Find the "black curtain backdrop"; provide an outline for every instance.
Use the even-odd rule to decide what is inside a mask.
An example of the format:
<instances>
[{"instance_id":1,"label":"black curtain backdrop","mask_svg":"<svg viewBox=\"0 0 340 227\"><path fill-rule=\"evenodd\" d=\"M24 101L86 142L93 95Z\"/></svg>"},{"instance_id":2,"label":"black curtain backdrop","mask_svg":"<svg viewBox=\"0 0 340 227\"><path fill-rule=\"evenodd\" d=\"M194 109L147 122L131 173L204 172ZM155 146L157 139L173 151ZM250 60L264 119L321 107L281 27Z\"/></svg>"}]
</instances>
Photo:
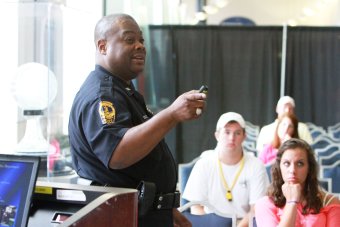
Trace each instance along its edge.
<instances>
[{"instance_id":1,"label":"black curtain backdrop","mask_svg":"<svg viewBox=\"0 0 340 227\"><path fill-rule=\"evenodd\" d=\"M153 111L157 112L171 104L177 96L189 90L198 89L203 83L209 86L207 108L202 117L197 120L180 124L169 134L166 139L178 163L187 162L200 155L202 151L215 148L216 142L214 135L216 123L220 115L229 111L234 111L242 114L244 118L254 124L261 126L271 122L276 118L275 107L280 95L280 89L282 37L283 27L238 27L216 26L148 26L148 63L143 82L147 104ZM297 104L297 115L301 121L315 122L322 126L330 125L339 120L339 105L335 97L339 97L339 34L334 32L340 29L329 29L331 40L323 36L322 30L288 28L286 93L295 97ZM320 69L311 74L311 63L315 68L318 63ZM316 98L319 91L326 92L326 96ZM317 84L310 86L310 79L311 75ZM324 106L328 108L319 109L317 99ZM326 109L334 113L328 113L328 118L322 112ZM318 57L311 61L313 57L311 53L315 53ZM313 50L316 45L323 50ZM313 33L304 35L304 30ZM313 39L317 39L318 44L313 44ZM318 38L310 38L312 34ZM325 77L325 70L329 73ZM304 62L307 57L309 62Z\"/></svg>"},{"instance_id":2,"label":"black curtain backdrop","mask_svg":"<svg viewBox=\"0 0 340 227\"><path fill-rule=\"evenodd\" d=\"M286 84L285 93L294 97L297 105L296 111L298 118L303 121L312 122L318 125L325 127L332 125L340 121L340 28L318 27L297 27L288 29L287 47Z\"/></svg>"}]
</instances>

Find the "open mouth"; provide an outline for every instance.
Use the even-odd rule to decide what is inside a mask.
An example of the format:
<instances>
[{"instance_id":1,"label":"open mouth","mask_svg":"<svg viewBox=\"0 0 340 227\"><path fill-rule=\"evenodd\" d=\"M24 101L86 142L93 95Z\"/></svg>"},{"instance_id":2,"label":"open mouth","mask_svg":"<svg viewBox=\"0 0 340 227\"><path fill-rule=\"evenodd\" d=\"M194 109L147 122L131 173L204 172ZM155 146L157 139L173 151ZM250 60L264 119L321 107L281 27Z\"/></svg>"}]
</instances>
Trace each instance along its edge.
<instances>
[{"instance_id":1,"label":"open mouth","mask_svg":"<svg viewBox=\"0 0 340 227\"><path fill-rule=\"evenodd\" d=\"M145 60L145 54L134 54L132 57L132 59L143 61Z\"/></svg>"}]
</instances>

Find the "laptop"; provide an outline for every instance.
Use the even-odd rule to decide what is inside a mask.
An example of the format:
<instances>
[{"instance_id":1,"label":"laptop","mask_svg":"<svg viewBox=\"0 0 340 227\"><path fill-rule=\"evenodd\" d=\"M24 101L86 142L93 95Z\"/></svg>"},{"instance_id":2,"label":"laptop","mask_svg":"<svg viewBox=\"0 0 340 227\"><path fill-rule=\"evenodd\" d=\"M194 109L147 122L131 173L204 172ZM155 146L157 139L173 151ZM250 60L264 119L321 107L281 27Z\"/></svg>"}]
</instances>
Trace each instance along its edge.
<instances>
[{"instance_id":1,"label":"laptop","mask_svg":"<svg viewBox=\"0 0 340 227\"><path fill-rule=\"evenodd\" d=\"M40 161L40 157L34 156L22 156L16 155L0 154L0 227L6 226L23 227L27 225L33 193L38 174Z\"/></svg>"}]
</instances>

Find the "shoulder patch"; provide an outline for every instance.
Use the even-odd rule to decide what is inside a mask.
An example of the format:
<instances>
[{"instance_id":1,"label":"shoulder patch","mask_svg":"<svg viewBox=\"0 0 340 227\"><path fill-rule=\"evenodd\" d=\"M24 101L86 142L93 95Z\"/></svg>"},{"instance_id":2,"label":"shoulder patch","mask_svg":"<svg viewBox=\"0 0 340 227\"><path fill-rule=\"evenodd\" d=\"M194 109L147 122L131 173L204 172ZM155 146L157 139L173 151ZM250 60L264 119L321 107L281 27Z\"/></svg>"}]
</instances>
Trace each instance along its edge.
<instances>
[{"instance_id":1,"label":"shoulder patch","mask_svg":"<svg viewBox=\"0 0 340 227\"><path fill-rule=\"evenodd\" d=\"M116 112L112 102L106 101L101 101L99 104L99 109L98 107L99 114L101 118L102 123L105 124L112 124L115 122L115 118Z\"/></svg>"}]
</instances>

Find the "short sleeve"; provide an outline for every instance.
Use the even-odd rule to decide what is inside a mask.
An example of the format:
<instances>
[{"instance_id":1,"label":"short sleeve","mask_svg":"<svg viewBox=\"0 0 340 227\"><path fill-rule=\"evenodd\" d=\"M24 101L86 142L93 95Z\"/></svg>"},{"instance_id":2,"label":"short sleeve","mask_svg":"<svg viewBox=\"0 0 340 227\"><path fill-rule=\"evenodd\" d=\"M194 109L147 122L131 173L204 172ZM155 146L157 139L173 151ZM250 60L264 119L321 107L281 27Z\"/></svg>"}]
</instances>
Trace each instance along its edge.
<instances>
[{"instance_id":1,"label":"short sleeve","mask_svg":"<svg viewBox=\"0 0 340 227\"><path fill-rule=\"evenodd\" d=\"M338 204L333 204L335 205L330 205L324 208L323 207L323 212L327 213L326 214L326 219L327 225L325 226L329 227L340 226L340 205Z\"/></svg>"},{"instance_id":2,"label":"short sleeve","mask_svg":"<svg viewBox=\"0 0 340 227\"><path fill-rule=\"evenodd\" d=\"M269 185L269 179L264 165L261 161L256 158L252 157L248 157L254 159L248 164L251 164L251 168L249 174L250 189L249 196L249 204L255 204L257 200L265 196L267 189Z\"/></svg>"},{"instance_id":3,"label":"short sleeve","mask_svg":"<svg viewBox=\"0 0 340 227\"><path fill-rule=\"evenodd\" d=\"M207 184L208 180L207 173L207 168L206 164L208 164L206 159L202 158L197 161L188 179L188 181L184 190L183 197L184 198L190 201L207 201L208 199L208 189Z\"/></svg>"},{"instance_id":4,"label":"short sleeve","mask_svg":"<svg viewBox=\"0 0 340 227\"><path fill-rule=\"evenodd\" d=\"M89 145L98 158L107 166L114 150L123 137L125 133L131 125L130 115L126 108L122 108L121 102L125 103L121 98L119 103L113 101L109 99L97 99L90 103L86 106L83 112L82 122L82 126ZM104 117L102 113L101 109L103 109L103 103L111 108L112 113L113 117Z\"/></svg>"}]
</instances>

